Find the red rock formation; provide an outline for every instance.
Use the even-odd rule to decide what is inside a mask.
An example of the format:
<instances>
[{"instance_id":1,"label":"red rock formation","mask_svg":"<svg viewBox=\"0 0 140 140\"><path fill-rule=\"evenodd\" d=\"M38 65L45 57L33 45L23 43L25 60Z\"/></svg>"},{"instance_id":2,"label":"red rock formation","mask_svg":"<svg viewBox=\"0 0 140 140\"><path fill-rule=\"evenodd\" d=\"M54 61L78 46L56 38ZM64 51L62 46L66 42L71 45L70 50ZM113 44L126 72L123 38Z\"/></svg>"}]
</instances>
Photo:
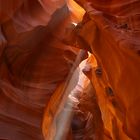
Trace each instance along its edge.
<instances>
[{"instance_id":1,"label":"red rock formation","mask_svg":"<svg viewBox=\"0 0 140 140\"><path fill-rule=\"evenodd\" d=\"M140 81L139 75L140 67L139 55L140 21L139 23L140 12L139 8L140 4L139 0L75 0L79 5L72 0L64 1L66 0L0 0L0 92L0 139L17 140L59 140L64 137L67 140L140 140L139 128L140 124L140 113L139 109L140 91L139 85ZM83 79L82 90L80 90L75 87L77 83L79 74L78 65L87 55L78 55L80 48L90 52L94 55L89 55L86 66L83 70L84 74L90 79L90 84ZM66 119L62 116L69 114Z\"/></svg>"},{"instance_id":2,"label":"red rock formation","mask_svg":"<svg viewBox=\"0 0 140 140\"><path fill-rule=\"evenodd\" d=\"M140 140L139 129L139 120L140 116L139 107L139 102L140 98L139 93L140 92L139 85L140 81L139 80L139 62L139 35L139 12L140 14L139 6L140 2L132 0L128 1L116 1L114 0L110 1L106 1L86 0L88 1L78 2L84 7L87 12L88 19L81 29L80 35L86 42L91 48L93 53L97 60L99 67L101 67L102 72L101 76L98 76L98 71L96 74L96 67L92 71L92 82L95 87L99 105L102 113L102 118L104 123L105 129L109 132L112 139L121 139L119 140L131 139Z\"/></svg>"},{"instance_id":3,"label":"red rock formation","mask_svg":"<svg viewBox=\"0 0 140 140\"><path fill-rule=\"evenodd\" d=\"M65 80L78 51L66 45L62 41L65 35L65 29L71 24L67 7L62 5L64 5L64 1L43 1L31 0L22 1L16 5L13 4L17 1L10 1L10 2L1 0L0 3L4 5L0 10L2 21L1 27L0 46L1 61L0 64L0 93L1 91L0 97L1 101L0 106L0 139L19 140L34 140L38 140L43 139L41 127L41 123L43 116L44 108L48 103L52 94L60 83ZM3 8L6 8L5 12ZM2 14L3 11L6 14Z\"/></svg>"},{"instance_id":4,"label":"red rock formation","mask_svg":"<svg viewBox=\"0 0 140 140\"><path fill-rule=\"evenodd\" d=\"M72 21L76 23L81 22L84 14L85 14L85 10L73 0L68 0L67 3L69 9L71 13L71 17Z\"/></svg>"}]
</instances>

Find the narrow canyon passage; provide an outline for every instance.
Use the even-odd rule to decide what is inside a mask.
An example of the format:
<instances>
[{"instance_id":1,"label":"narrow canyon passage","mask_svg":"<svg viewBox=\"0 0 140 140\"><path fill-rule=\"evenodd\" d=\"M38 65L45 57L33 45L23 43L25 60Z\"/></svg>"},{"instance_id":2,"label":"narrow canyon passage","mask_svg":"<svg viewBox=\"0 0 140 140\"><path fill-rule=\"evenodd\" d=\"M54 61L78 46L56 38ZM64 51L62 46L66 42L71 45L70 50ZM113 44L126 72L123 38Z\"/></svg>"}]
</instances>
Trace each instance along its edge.
<instances>
[{"instance_id":1,"label":"narrow canyon passage","mask_svg":"<svg viewBox=\"0 0 140 140\"><path fill-rule=\"evenodd\" d=\"M0 0L0 140L140 140L140 73L140 1L138 0L19 0Z\"/></svg>"}]
</instances>

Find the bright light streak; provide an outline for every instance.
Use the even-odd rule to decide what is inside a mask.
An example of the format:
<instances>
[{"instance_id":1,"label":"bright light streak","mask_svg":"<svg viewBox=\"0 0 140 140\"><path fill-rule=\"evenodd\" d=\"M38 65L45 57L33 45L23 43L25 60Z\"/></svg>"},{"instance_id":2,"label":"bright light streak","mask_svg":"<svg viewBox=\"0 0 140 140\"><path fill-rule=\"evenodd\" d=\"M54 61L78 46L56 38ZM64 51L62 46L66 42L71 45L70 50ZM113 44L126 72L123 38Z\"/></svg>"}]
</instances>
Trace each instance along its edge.
<instances>
[{"instance_id":1,"label":"bright light streak","mask_svg":"<svg viewBox=\"0 0 140 140\"><path fill-rule=\"evenodd\" d=\"M56 140L66 140L66 136L65 133L67 134L69 130L69 126L70 127L73 114L73 107L77 107L77 106L79 103L79 101L74 94L74 93L77 89L79 92L77 93L81 94L84 92L81 92L85 89L83 88L86 88L90 82L88 78L86 77L82 71L84 67L85 69L87 62L88 59L87 59L83 61L82 61L79 66L80 67L75 70L78 71L79 71L79 79L76 86L75 87L70 93L68 97L68 101L70 104L70 106L68 106L69 110L67 111L65 108L62 112L61 117L62 118L60 123L59 121L60 126L59 124L57 132L55 139ZM74 78L76 73L77 74L76 72L75 72L73 76Z\"/></svg>"},{"instance_id":2,"label":"bright light streak","mask_svg":"<svg viewBox=\"0 0 140 140\"><path fill-rule=\"evenodd\" d=\"M67 134L68 134L71 123L73 116L73 108L77 107L78 103L79 105L79 100L77 95L83 94L83 90L87 87L90 82L88 78L86 77L82 71L83 69L87 67L89 63L94 66L95 65L97 64L96 59L89 53L88 58L82 62L79 60L81 57L81 53L77 58L73 69L70 73L70 77L68 77L69 81L67 85L65 90L62 92L60 89L58 93L61 92L64 94L60 94L60 96L57 94L53 94L56 95L51 101L50 104L47 109L48 109L45 114L46 116L43 121L43 134L45 138L45 140L66 140L67 138ZM57 101L56 101L58 98L59 96L59 100ZM94 61L95 60L94 64L92 61L92 60ZM80 65L79 62L81 62ZM57 103L57 107L56 105Z\"/></svg>"},{"instance_id":3,"label":"bright light streak","mask_svg":"<svg viewBox=\"0 0 140 140\"><path fill-rule=\"evenodd\" d=\"M73 22L71 23L75 26L77 26L77 23Z\"/></svg>"}]
</instances>

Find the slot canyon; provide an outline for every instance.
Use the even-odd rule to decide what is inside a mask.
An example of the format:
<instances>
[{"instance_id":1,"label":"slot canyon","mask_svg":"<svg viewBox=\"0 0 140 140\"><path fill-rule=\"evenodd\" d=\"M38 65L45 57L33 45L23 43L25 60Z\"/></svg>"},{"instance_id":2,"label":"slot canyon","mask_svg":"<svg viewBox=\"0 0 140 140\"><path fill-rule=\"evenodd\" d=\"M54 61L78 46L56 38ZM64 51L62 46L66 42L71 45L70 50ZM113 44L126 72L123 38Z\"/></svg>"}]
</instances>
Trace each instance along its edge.
<instances>
[{"instance_id":1,"label":"slot canyon","mask_svg":"<svg viewBox=\"0 0 140 140\"><path fill-rule=\"evenodd\" d=\"M0 140L140 140L140 0L0 0Z\"/></svg>"}]
</instances>

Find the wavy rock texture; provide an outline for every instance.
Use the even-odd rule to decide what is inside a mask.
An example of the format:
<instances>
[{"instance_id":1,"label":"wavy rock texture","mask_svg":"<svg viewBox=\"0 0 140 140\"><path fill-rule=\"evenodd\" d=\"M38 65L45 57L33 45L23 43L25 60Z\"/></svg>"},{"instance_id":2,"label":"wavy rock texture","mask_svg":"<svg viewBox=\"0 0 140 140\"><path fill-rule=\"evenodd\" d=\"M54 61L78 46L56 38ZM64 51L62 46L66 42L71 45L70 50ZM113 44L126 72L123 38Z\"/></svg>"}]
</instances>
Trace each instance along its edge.
<instances>
[{"instance_id":1,"label":"wavy rock texture","mask_svg":"<svg viewBox=\"0 0 140 140\"><path fill-rule=\"evenodd\" d=\"M140 44L140 9L139 11L140 4L139 0L74 0L81 6L79 6L72 0L9 0L0 0L0 139L15 140L61 140L56 138L57 134L61 131L58 126L64 121L63 112L70 115L63 134L66 140L140 140L140 110L139 112L140 88L139 84L140 58L139 60L140 50L139 48ZM83 83L82 90L74 89L79 75L78 65L82 60L86 58L86 53L78 59L78 62L75 66L75 61L79 52L80 48L92 53L87 60L86 66L83 70L84 74L90 79L90 83ZM73 91L73 96L68 101L63 91L67 86L69 87L66 93L67 95ZM72 102L76 100L79 104L72 107ZM75 27L72 23L76 23L81 22Z\"/></svg>"},{"instance_id":2,"label":"wavy rock texture","mask_svg":"<svg viewBox=\"0 0 140 140\"><path fill-rule=\"evenodd\" d=\"M0 121L0 139L17 140L41 140L43 139L41 127L41 123L43 116L44 109L53 93L59 84L65 80L68 74L74 60L77 54L78 50L74 49L70 46L68 46L63 43L63 39L65 36L65 31L68 25L70 27L70 18L68 8L64 6L65 2L60 0L58 1L42 1L32 0L18 1L14 0L10 1L6 1L0 0L0 5L4 5L0 7L1 28L0 37L0 53L1 57L0 64Z\"/></svg>"},{"instance_id":3,"label":"wavy rock texture","mask_svg":"<svg viewBox=\"0 0 140 140\"><path fill-rule=\"evenodd\" d=\"M71 17L72 21L76 23L81 22L82 19L84 14L85 14L85 10L73 0L67 0L67 4L69 9L71 13Z\"/></svg>"},{"instance_id":4,"label":"wavy rock texture","mask_svg":"<svg viewBox=\"0 0 140 140\"><path fill-rule=\"evenodd\" d=\"M52 15L56 10L57 9L62 7L63 5L64 7L65 1L63 0L54 0L56 1L48 0L49 1L43 0L22 0L20 1L16 0L12 0L9 2L8 0L2 1L4 0L0 0L0 19L1 23L2 23L10 19L12 20L15 27L16 31L21 32L23 32L28 31L39 25L46 25L50 20Z\"/></svg>"},{"instance_id":5,"label":"wavy rock texture","mask_svg":"<svg viewBox=\"0 0 140 140\"><path fill-rule=\"evenodd\" d=\"M140 67L139 48L140 44L139 39L140 35L139 16L140 12L139 8L140 2L137 0L126 0L120 1L116 0L106 1L86 0L88 1L78 1L84 7L87 12L80 31L79 32L81 38L91 47L92 51L96 58L98 63L98 67L93 68L92 75L89 76L96 90L96 91L104 125L106 131L109 135L110 139L117 140L131 140L129 139L140 140L139 129L139 125L140 113L139 109L140 91L139 85L140 81L139 76ZM91 59L90 63L93 61Z\"/></svg>"}]
</instances>

